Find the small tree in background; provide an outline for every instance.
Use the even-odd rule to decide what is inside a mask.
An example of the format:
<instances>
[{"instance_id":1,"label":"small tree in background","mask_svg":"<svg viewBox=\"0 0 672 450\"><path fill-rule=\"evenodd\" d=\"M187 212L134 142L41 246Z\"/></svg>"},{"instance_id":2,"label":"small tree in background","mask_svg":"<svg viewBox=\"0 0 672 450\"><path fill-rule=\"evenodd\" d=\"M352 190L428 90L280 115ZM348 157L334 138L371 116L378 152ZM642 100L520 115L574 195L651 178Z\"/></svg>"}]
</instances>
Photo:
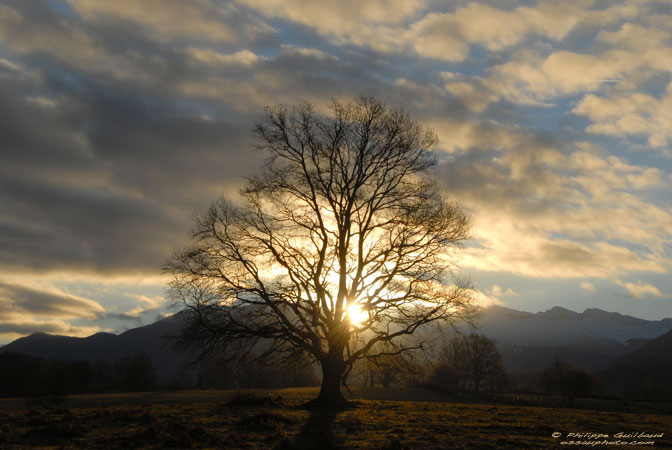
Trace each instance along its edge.
<instances>
[{"instance_id":1,"label":"small tree in background","mask_svg":"<svg viewBox=\"0 0 672 450\"><path fill-rule=\"evenodd\" d=\"M596 388L596 383L594 377L584 370L571 363L556 358L551 365L546 368L542 373L541 378L541 382L546 391L551 394L558 394L566 398L570 407L573 403L575 398L587 395Z\"/></svg>"},{"instance_id":2,"label":"small tree in background","mask_svg":"<svg viewBox=\"0 0 672 450\"><path fill-rule=\"evenodd\" d=\"M510 383L509 376L501 362L494 366L487 374L484 380L486 386L491 395L497 392L501 392L505 390Z\"/></svg>"},{"instance_id":3,"label":"small tree in background","mask_svg":"<svg viewBox=\"0 0 672 450\"><path fill-rule=\"evenodd\" d=\"M290 352L307 354L322 366L322 384L316 403L327 406L347 405L339 387L356 361L366 358L375 360L423 348L423 343L409 338L425 325L438 321L452 322L470 317L473 311L468 289L456 282L450 274L455 262L455 250L468 235L468 218L454 203L448 202L427 172L436 162L430 150L436 143L435 133L422 127L401 109L390 108L374 98L363 97L349 104L333 101L330 117L319 116L311 105L268 109L265 119L256 126L257 148L268 155L263 175L249 179L242 191L240 201L223 198L212 205L196 222L190 248L176 254L166 267L174 276L171 295L188 309L190 324L182 336L182 342L206 353L220 347L230 358L240 358L261 344L267 356L283 356Z\"/></svg>"},{"instance_id":4,"label":"small tree in background","mask_svg":"<svg viewBox=\"0 0 672 450\"><path fill-rule=\"evenodd\" d=\"M503 389L506 383L506 373L501 361L501 356L495 343L485 336L476 334L456 335L445 344L442 350L441 361L434 374L433 381L438 382L441 378L446 386L454 386L461 385L478 394L483 383L486 383L491 393Z\"/></svg>"},{"instance_id":5,"label":"small tree in background","mask_svg":"<svg viewBox=\"0 0 672 450\"><path fill-rule=\"evenodd\" d=\"M494 342L485 336L477 334L470 334L460 338L460 356L462 363L463 372L469 382L474 392L478 394L483 381L489 378L501 375L504 371L501 361L501 356Z\"/></svg>"}]
</instances>

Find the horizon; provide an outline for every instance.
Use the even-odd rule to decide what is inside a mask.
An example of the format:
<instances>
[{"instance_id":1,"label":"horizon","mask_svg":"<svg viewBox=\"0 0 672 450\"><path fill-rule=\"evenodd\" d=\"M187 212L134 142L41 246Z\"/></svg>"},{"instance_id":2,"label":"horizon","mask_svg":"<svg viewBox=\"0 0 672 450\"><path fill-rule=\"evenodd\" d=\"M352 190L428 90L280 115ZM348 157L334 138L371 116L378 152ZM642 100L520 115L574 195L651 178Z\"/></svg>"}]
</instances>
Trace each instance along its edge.
<instances>
[{"instance_id":1,"label":"horizon","mask_svg":"<svg viewBox=\"0 0 672 450\"><path fill-rule=\"evenodd\" d=\"M402 106L413 117L438 133L436 176L449 199L456 201L473 219L472 237L457 256L460 278L471 280L473 296L480 305L494 304L525 312L558 306L574 311L594 308L648 320L672 317L672 120L672 33L667 26L672 10L657 1L572 2L482 0L439 4L431 1L373 0L354 15L350 3L241 0L151 5L131 1L51 0L37 3L11 0L0 5L0 295L0 344L37 332L80 337L102 332L119 332L154 322L174 310L165 292L168 279L160 270L174 250L186 246L193 217L224 193L234 196L244 176L260 170L260 156L251 150L253 125L261 119L264 107L309 101L324 114L330 98L348 100L361 94L377 96L391 106Z\"/></svg>"},{"instance_id":2,"label":"horizon","mask_svg":"<svg viewBox=\"0 0 672 450\"><path fill-rule=\"evenodd\" d=\"M49 332L36 331L9 341L0 341L0 348L17 340L32 336L36 334L43 334L51 336L69 337L73 338L84 339L88 338L97 334L109 334L117 336L133 329L151 325L161 320L171 317L178 313L175 313L170 315L158 318L153 322L122 330L107 332L109 331L99 331L87 336L74 336L70 335L47 333ZM645 319L631 315L623 314L613 311L608 311L597 308L591 308L589 307L580 312L569 309L559 306L553 306L553 307L535 312L529 311L519 310L496 304L493 304L482 307L485 309L494 307L507 309L526 314L536 315L548 312L555 308L560 308L578 314L584 314L589 310L598 310L610 314L616 313L624 317L628 317L651 322L660 322L667 319L672 320L672 316L668 317L664 317L657 319Z\"/></svg>"}]
</instances>

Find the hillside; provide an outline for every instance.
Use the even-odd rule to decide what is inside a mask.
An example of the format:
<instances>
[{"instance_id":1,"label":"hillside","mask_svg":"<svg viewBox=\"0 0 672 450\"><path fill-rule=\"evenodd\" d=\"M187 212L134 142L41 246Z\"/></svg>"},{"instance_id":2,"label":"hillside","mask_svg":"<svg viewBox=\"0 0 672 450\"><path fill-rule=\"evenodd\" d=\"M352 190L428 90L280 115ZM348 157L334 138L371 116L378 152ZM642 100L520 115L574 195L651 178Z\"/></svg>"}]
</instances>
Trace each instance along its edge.
<instances>
[{"instance_id":1,"label":"hillside","mask_svg":"<svg viewBox=\"0 0 672 450\"><path fill-rule=\"evenodd\" d=\"M151 358L153 364L160 383L168 384L185 377L193 379L193 375L184 367L188 361L187 357L171 349L169 336L176 335L182 326L182 322L178 314L148 325L129 330L117 335L106 333L99 333L83 338L36 333L29 336L17 339L1 348L0 352L12 352L40 358L53 359L68 361L83 360L95 361L102 360L111 360L140 353L144 353Z\"/></svg>"},{"instance_id":2,"label":"hillside","mask_svg":"<svg viewBox=\"0 0 672 450\"><path fill-rule=\"evenodd\" d=\"M633 352L650 340L672 330L672 319L668 318L658 321L651 321L592 308L580 313L558 307L536 313L523 312L499 306L492 306L485 309L478 323L478 332L483 334L496 341L502 354L506 369L513 372L520 372L543 369L556 357L571 361L580 366L592 371L603 369L613 361Z\"/></svg>"},{"instance_id":3,"label":"hillside","mask_svg":"<svg viewBox=\"0 0 672 450\"><path fill-rule=\"evenodd\" d=\"M605 394L658 401L663 400L668 401L672 400L672 387L669 382L672 378L672 331L650 341L639 349L627 355L612 362L609 367L598 374L598 378Z\"/></svg>"},{"instance_id":4,"label":"hillside","mask_svg":"<svg viewBox=\"0 0 672 450\"><path fill-rule=\"evenodd\" d=\"M609 367L616 367L626 365L633 365L647 363L668 364L672 364L672 330L662 335L649 341L637 350L613 362Z\"/></svg>"},{"instance_id":5,"label":"hillside","mask_svg":"<svg viewBox=\"0 0 672 450\"><path fill-rule=\"evenodd\" d=\"M557 307L538 313L523 312L497 306L492 306L485 309L478 323L478 331L496 341L502 355L505 367L509 372L520 373L543 370L556 356L569 361L591 371L602 370L612 363L641 348L648 354L660 353L659 347L646 345L649 341L672 330L672 319L651 321L595 309L588 309L580 313ZM119 335L100 333L84 338L79 338L38 333L17 340L0 348L0 352L9 351L36 357L66 360L90 360L113 359L144 352L152 359L161 383L169 383L183 376L194 377L183 369L187 358L170 349L168 337L177 334L182 324L178 314L161 320L153 324L129 330Z\"/></svg>"}]
</instances>

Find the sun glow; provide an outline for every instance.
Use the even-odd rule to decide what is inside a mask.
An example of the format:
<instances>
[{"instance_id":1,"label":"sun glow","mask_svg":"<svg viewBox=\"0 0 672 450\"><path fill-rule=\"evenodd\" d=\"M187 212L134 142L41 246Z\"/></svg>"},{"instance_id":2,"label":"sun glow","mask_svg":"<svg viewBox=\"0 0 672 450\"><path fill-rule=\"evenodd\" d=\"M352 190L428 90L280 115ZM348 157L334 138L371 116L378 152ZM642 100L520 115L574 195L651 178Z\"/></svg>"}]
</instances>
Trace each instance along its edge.
<instances>
[{"instance_id":1,"label":"sun glow","mask_svg":"<svg viewBox=\"0 0 672 450\"><path fill-rule=\"evenodd\" d=\"M355 325L359 324L366 320L368 316L366 311L362 310L362 306L358 304L351 304L347 309L348 316L351 323Z\"/></svg>"}]
</instances>

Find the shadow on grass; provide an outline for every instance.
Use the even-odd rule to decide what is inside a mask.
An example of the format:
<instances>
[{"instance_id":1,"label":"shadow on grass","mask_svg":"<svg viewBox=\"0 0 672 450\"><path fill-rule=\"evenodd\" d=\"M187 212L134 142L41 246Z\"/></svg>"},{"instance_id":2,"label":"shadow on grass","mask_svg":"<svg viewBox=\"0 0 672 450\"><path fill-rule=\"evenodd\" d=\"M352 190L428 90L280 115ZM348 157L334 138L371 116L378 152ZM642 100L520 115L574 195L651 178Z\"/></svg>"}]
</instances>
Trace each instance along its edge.
<instances>
[{"instance_id":1,"label":"shadow on grass","mask_svg":"<svg viewBox=\"0 0 672 450\"><path fill-rule=\"evenodd\" d=\"M277 450L307 449L333 450L341 448L333 434L333 428L334 422L337 416L342 410L327 409L321 408L309 408L310 415L306 423L292 441L286 440L282 441L276 448Z\"/></svg>"}]
</instances>

